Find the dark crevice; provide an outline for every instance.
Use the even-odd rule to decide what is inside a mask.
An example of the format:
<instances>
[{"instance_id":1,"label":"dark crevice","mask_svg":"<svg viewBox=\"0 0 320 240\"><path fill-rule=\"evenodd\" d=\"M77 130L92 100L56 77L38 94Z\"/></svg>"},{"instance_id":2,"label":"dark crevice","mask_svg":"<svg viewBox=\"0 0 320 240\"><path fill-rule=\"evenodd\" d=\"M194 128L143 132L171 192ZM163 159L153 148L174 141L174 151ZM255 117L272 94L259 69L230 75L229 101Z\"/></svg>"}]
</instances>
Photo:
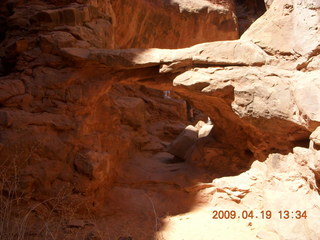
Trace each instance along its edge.
<instances>
[{"instance_id":1,"label":"dark crevice","mask_svg":"<svg viewBox=\"0 0 320 240\"><path fill-rule=\"evenodd\" d=\"M236 0L236 13L238 18L239 30L239 35L241 36L250 26L250 25L262 15L264 14L266 10L266 6L265 5L264 0Z\"/></svg>"},{"instance_id":2,"label":"dark crevice","mask_svg":"<svg viewBox=\"0 0 320 240\"><path fill-rule=\"evenodd\" d=\"M172 164L185 162L185 160L175 156L171 158L169 158L164 160L163 162L167 164Z\"/></svg>"},{"instance_id":3,"label":"dark crevice","mask_svg":"<svg viewBox=\"0 0 320 240\"><path fill-rule=\"evenodd\" d=\"M293 141L293 145L299 147L308 148L309 146L309 142L310 142L309 138L304 138L302 139L298 139L300 140Z\"/></svg>"},{"instance_id":4,"label":"dark crevice","mask_svg":"<svg viewBox=\"0 0 320 240\"><path fill-rule=\"evenodd\" d=\"M7 26L6 18L2 16L0 16L0 43L4 40L6 36Z\"/></svg>"},{"instance_id":5,"label":"dark crevice","mask_svg":"<svg viewBox=\"0 0 320 240\"><path fill-rule=\"evenodd\" d=\"M12 59L0 58L0 77L3 76L9 75L11 73L15 70L16 63L16 59Z\"/></svg>"},{"instance_id":6,"label":"dark crevice","mask_svg":"<svg viewBox=\"0 0 320 240\"><path fill-rule=\"evenodd\" d=\"M6 8L9 16L13 15L14 13L14 4L15 6L14 2L9 2L6 4Z\"/></svg>"}]
</instances>

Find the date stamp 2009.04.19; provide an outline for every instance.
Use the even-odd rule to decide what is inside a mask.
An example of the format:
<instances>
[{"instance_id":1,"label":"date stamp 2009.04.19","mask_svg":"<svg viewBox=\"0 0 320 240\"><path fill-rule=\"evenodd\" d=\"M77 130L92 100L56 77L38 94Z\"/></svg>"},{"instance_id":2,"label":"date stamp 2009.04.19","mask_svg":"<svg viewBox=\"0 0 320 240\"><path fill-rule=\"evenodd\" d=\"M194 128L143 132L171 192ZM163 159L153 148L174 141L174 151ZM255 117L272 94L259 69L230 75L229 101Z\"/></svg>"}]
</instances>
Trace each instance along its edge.
<instances>
[{"instance_id":1,"label":"date stamp 2009.04.19","mask_svg":"<svg viewBox=\"0 0 320 240\"><path fill-rule=\"evenodd\" d=\"M232 210L214 210L212 211L213 215L212 218L215 219L270 219L275 218L287 220L285 219L307 219L307 211L305 210L282 210L278 211L264 210L259 211L249 210L238 211Z\"/></svg>"}]
</instances>

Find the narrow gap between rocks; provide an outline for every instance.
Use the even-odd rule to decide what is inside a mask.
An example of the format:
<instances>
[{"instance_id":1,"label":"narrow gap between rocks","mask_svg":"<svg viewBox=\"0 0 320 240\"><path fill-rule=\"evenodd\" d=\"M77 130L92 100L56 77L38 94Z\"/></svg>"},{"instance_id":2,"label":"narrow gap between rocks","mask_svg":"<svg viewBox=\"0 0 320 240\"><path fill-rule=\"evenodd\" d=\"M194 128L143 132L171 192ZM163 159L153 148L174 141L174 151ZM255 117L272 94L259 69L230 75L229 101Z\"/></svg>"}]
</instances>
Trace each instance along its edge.
<instances>
[{"instance_id":1,"label":"narrow gap between rocks","mask_svg":"<svg viewBox=\"0 0 320 240\"><path fill-rule=\"evenodd\" d=\"M284 142L289 139L262 139L258 149L260 153L255 152L253 144L258 138L254 129L246 130L244 126L239 125L229 119L225 119L221 112L212 105L206 106L206 102L210 102L209 98L205 99L203 95L198 100L196 94L186 97L184 93L167 90L163 85L160 90L147 87L149 79L143 81L144 85L131 84L115 85L110 92L116 104L120 108L121 123L138 136L135 143L139 150L131 155L119 168L118 176L110 192L105 206L108 217L103 220L103 224L110 226L110 231L116 234L122 233L124 237L141 236L147 239L160 233L169 227L167 220L196 211L208 200L196 190L198 186L209 186L213 180L227 176L236 176L248 170L254 160L259 159L257 154L261 154L261 162L271 153L288 154L294 146L306 146L308 141L306 132L301 130L293 133L289 142L279 147L279 141ZM205 105L203 109L210 109L210 117L195 106ZM289 124L280 121L276 125ZM131 236L127 236L125 232L130 232ZM136 227L143 226L143 230ZM268 126L268 120L264 123Z\"/></svg>"},{"instance_id":2,"label":"narrow gap between rocks","mask_svg":"<svg viewBox=\"0 0 320 240\"><path fill-rule=\"evenodd\" d=\"M134 84L128 85L115 84L109 93L120 111L121 124L136 137L135 145L139 149L119 166L118 174L113 186L109 192L105 208L105 213L108 217L102 219L101 226L107 226L111 235L122 234L123 239L130 237L134 239L154 239L158 231L165 229L167 225L162 221L167 217L180 215L193 211L203 201L193 189L197 185L211 183L215 178L230 175L236 175L247 170L247 163L242 166L242 162L232 162L244 159L234 158L235 149L228 155L231 146L225 146L215 140L214 129L216 124L205 113L193 106L191 102L182 98L175 91L154 89ZM253 160L253 153L247 148L241 155ZM143 229L136 227L143 225Z\"/></svg>"}]
</instances>

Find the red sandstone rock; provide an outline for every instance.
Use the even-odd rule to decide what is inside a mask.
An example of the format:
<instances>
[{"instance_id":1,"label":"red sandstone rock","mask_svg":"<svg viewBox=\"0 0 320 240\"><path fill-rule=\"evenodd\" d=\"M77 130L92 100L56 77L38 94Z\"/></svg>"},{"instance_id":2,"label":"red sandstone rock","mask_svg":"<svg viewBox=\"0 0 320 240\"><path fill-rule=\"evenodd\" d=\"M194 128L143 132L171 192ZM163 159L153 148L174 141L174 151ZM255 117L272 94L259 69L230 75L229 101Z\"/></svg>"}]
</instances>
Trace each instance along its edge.
<instances>
[{"instance_id":1,"label":"red sandstone rock","mask_svg":"<svg viewBox=\"0 0 320 240\"><path fill-rule=\"evenodd\" d=\"M209 1L203 0L198 1L184 0L167 1L157 0L151 2L147 0L112 0L111 2L116 16L120 16L115 19L115 38L116 48L149 48L153 47L162 48L180 48L192 46L198 43L222 40L232 40L238 38L237 20L235 14L233 1L228 0L222 2L213 0ZM136 9L143 9L143 11L136 11Z\"/></svg>"},{"instance_id":2,"label":"red sandstone rock","mask_svg":"<svg viewBox=\"0 0 320 240\"><path fill-rule=\"evenodd\" d=\"M299 4L274 0L268 12L245 33L242 40L204 43L183 49L126 49L122 50L98 49L130 46L175 48L205 41L231 39L237 37L232 5L205 1L192 2L177 0L162 6L159 2L135 1L119 6L124 1L100 1L16 1L11 10L6 1L1 2L1 20L6 26L6 34L1 36L1 74L6 76L0 78L0 161L1 171L0 190L6 199L13 195L44 208L48 205L50 216L53 212L62 215L51 200L59 201L60 194L69 205L76 197L85 202L80 209L72 209L83 213L92 207L105 210L107 216L98 223L103 227L110 226L110 236L123 237L128 232L136 239L153 239L158 233L168 239L207 239L213 236L221 239L248 238L273 239L317 239L319 226L317 221L319 201L317 186L319 179L319 151L295 146L307 146L310 133L319 126L318 45L317 24L318 4L312 0ZM188 149L187 163L177 163L168 153L150 154L164 149L186 125L190 105L209 115L215 125L209 137L200 139ZM276 211L290 207L293 211L307 208L309 217L304 222L271 220L268 227L255 221L249 223L244 221L214 225L211 213L213 208L245 210L249 206L259 211L269 209ZM139 40L121 21L127 19L118 13L132 13L133 19L139 15L136 6L145 6L145 17L138 32L139 21L132 21L133 31L141 33ZM155 20L158 6L162 14L172 25ZM166 26L173 26L172 33L182 32L164 39ZM212 31L217 25L202 24L212 18L222 28ZM148 23L164 26L154 34ZM29 215L36 217L39 210L32 207ZM244 173L230 178L212 178L235 174ZM145 229L142 233L135 230L145 224ZM311 137L312 142L317 142L316 131ZM43 236L37 231L29 236ZM301 20L306 16L311 18L309 22ZM302 38L295 29L303 30ZM172 91L170 97L162 91ZM189 31L200 31L193 36ZM66 233L62 231L60 238L64 238ZM202 219L202 225L194 225Z\"/></svg>"}]
</instances>

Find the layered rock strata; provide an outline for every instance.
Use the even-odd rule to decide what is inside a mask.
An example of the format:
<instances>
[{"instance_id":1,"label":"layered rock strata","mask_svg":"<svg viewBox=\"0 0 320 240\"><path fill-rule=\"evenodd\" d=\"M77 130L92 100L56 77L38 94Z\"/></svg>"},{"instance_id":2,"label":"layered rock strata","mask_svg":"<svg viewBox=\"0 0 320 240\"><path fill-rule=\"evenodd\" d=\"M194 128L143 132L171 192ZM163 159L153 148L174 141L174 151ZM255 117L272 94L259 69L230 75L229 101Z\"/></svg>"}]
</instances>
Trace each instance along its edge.
<instances>
[{"instance_id":1,"label":"layered rock strata","mask_svg":"<svg viewBox=\"0 0 320 240\"><path fill-rule=\"evenodd\" d=\"M179 196L194 192L199 193L203 203L210 204L201 213L212 212L211 203L243 209L250 205L256 209L267 210L274 206L277 211L289 209L279 203L288 196L297 201L289 211L307 210L312 216L304 221L306 227L295 233L294 228L303 224L294 220L290 226L274 220L270 226L258 225L248 231L243 238L277 239L317 239L319 226L315 218L319 204L317 186L319 182L319 151L313 146L308 150L309 134L315 130L310 139L317 148L320 117L319 77L319 28L319 3L311 0L297 2L274 0L269 9L239 40L204 43L182 49L104 49L125 46L141 46L131 36L128 43L120 42L114 33L114 13L108 1L95 1L59 2L59 8L52 2L17 2L6 10L6 34L1 36L2 76L0 82L0 156L4 177L15 182L15 193L26 198L41 201L57 195L63 190L72 196L88 197L90 206L103 204L121 166L135 151L155 152L160 151L182 131L187 121L188 104L207 114L212 120L215 126L210 136L192 145L187 160L194 166L202 166L215 177L244 173L236 177L217 179L200 186L187 186L183 181L188 172L175 183L165 183L161 174L142 179L152 190L157 183L172 186L167 192L182 191ZM145 185L125 181L126 169L121 172L119 185L135 189ZM180 1L173 1L173 9L190 12L189 5L183 8ZM2 195L11 196L9 187L4 180L1 184ZM172 91L176 95L172 98L166 98L162 91ZM173 232L163 233L166 239L177 239ZM148 46L159 44L151 37L144 43ZM180 46L186 46L192 42L177 40ZM174 177L176 169L171 169L166 177ZM199 14L209 10L212 3L208 3ZM131 169L137 169L144 162L139 158L135 161L140 164ZM156 231L160 229L156 215ZM176 219L168 217L172 224ZM250 228L253 223L244 222ZM191 239L195 239L194 235L186 235ZM134 175L128 179L135 181ZM133 199L140 195L139 190Z\"/></svg>"}]
</instances>

